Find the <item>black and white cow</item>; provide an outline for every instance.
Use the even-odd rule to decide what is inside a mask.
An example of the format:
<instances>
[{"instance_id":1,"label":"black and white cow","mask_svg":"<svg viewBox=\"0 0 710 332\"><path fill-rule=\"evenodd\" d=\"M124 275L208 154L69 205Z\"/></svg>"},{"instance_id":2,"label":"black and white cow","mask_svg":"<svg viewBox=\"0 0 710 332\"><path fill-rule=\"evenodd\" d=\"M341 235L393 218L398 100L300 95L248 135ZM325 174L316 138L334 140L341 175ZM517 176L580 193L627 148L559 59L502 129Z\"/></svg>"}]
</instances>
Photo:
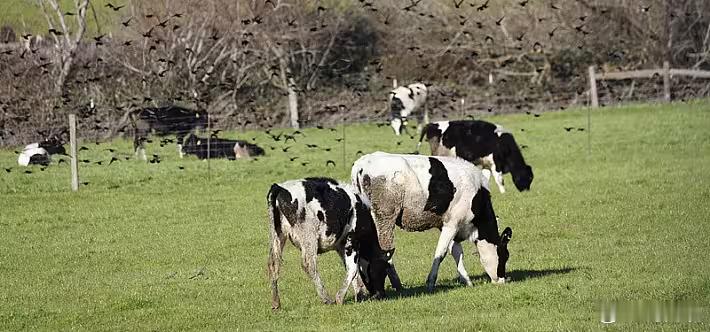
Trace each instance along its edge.
<instances>
[{"instance_id":1,"label":"black and white cow","mask_svg":"<svg viewBox=\"0 0 710 332\"><path fill-rule=\"evenodd\" d=\"M406 231L423 231L434 228L441 230L431 270L427 279L427 287L431 292L436 282L440 263L449 250L454 258L461 281L470 286L472 284L463 263L462 241L469 240L476 244L484 270L494 283L505 283L505 267L509 257L507 246L513 231L508 227L500 234L489 191L480 170L460 158L401 155L377 152L359 158L353 166L351 175L353 184L361 194L371 202L371 209L382 249L389 253L394 252L394 227L398 226Z\"/></svg>"},{"instance_id":2,"label":"black and white cow","mask_svg":"<svg viewBox=\"0 0 710 332\"><path fill-rule=\"evenodd\" d=\"M266 154L262 148L254 144L241 140L234 140L211 137L210 139L198 137L192 134L188 134L183 143L182 148L182 153L195 155L200 159L212 158L225 158L232 159L249 158Z\"/></svg>"},{"instance_id":3,"label":"black and white cow","mask_svg":"<svg viewBox=\"0 0 710 332\"><path fill-rule=\"evenodd\" d=\"M66 155L66 151L61 140L58 136L54 135L41 142L27 145L24 148L20 153L18 157L18 165L24 166L33 165L33 164L46 166L50 164L51 160L51 155L55 154Z\"/></svg>"},{"instance_id":4,"label":"black and white cow","mask_svg":"<svg viewBox=\"0 0 710 332\"><path fill-rule=\"evenodd\" d=\"M270 251L268 261L268 267L272 297L272 309L280 308L278 285L282 251L287 237L301 251L302 265L304 270L311 278L322 301L327 304L334 303L325 290L317 268L317 254L335 250L340 255L346 269L346 276L335 298L336 303L342 304L348 288L352 284L358 300L366 294L358 277L359 273L367 289L374 299L385 297L384 286L384 277L389 266L379 246L376 232L368 204L347 185L339 185L335 180L327 178L306 178L272 185L267 195L269 216Z\"/></svg>"},{"instance_id":5,"label":"black and white cow","mask_svg":"<svg viewBox=\"0 0 710 332\"><path fill-rule=\"evenodd\" d=\"M391 125L396 135L400 136L403 130L408 133L407 128L407 117L414 114L418 121L418 131L420 131L424 123L429 120L426 114L426 110L418 110L421 108L425 108L425 104L427 96L427 86L421 83L414 83L407 86L400 86L390 91L389 96L391 115Z\"/></svg>"},{"instance_id":6,"label":"black and white cow","mask_svg":"<svg viewBox=\"0 0 710 332\"><path fill-rule=\"evenodd\" d=\"M462 120L458 121L446 121L432 122L425 127L421 134L418 147L425 136L430 144L432 156L458 156L483 168L486 179L492 174L501 193L505 192L503 174L511 173L516 188L520 191L529 190L534 177L532 167L526 164L521 152L512 134L496 124L478 120Z\"/></svg>"},{"instance_id":7,"label":"black and white cow","mask_svg":"<svg viewBox=\"0 0 710 332\"><path fill-rule=\"evenodd\" d=\"M197 111L177 106L172 105L158 108L150 107L135 111L130 114L132 124L134 128L134 150L136 155L140 155L141 159L147 160L144 145L144 143L152 132L160 136L175 134L178 146L178 151L182 158L182 149L181 145L186 135L202 129L206 128L208 123L208 114L203 111Z\"/></svg>"}]
</instances>

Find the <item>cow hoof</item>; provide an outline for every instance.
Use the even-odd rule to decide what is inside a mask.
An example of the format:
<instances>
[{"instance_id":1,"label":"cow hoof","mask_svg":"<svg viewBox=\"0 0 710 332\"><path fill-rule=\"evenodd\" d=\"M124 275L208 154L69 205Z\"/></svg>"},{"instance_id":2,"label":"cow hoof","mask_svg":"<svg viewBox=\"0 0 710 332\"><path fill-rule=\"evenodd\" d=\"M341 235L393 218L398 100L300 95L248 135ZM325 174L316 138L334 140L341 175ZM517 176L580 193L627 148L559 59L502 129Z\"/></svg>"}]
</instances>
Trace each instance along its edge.
<instances>
[{"instance_id":1,"label":"cow hoof","mask_svg":"<svg viewBox=\"0 0 710 332\"><path fill-rule=\"evenodd\" d=\"M330 305L332 305L336 303L331 299L325 299L321 302L323 302L323 304Z\"/></svg>"},{"instance_id":2,"label":"cow hoof","mask_svg":"<svg viewBox=\"0 0 710 332\"><path fill-rule=\"evenodd\" d=\"M355 297L356 302L363 302L367 300L368 298L368 297L367 293L363 292L358 292Z\"/></svg>"}]
</instances>

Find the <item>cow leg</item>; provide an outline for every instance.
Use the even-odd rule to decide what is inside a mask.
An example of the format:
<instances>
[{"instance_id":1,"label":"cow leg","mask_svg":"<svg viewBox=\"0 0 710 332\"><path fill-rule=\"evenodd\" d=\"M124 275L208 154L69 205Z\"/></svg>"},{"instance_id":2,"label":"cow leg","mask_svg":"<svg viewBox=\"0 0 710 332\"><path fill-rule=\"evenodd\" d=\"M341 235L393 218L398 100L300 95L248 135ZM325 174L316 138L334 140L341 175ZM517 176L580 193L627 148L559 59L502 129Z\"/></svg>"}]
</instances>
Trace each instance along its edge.
<instances>
[{"instance_id":1,"label":"cow leg","mask_svg":"<svg viewBox=\"0 0 710 332\"><path fill-rule=\"evenodd\" d=\"M146 153L145 150L144 143L146 139L144 136L135 136L134 139L134 150L135 156L139 158L144 161L147 161Z\"/></svg>"},{"instance_id":2,"label":"cow leg","mask_svg":"<svg viewBox=\"0 0 710 332\"><path fill-rule=\"evenodd\" d=\"M182 159L184 156L183 149L184 135L177 135L176 138L177 148L179 156Z\"/></svg>"},{"instance_id":3,"label":"cow leg","mask_svg":"<svg viewBox=\"0 0 710 332\"><path fill-rule=\"evenodd\" d=\"M491 165L491 170L490 170L501 193L505 193L504 183L503 174L502 172L497 171L495 163Z\"/></svg>"},{"instance_id":4,"label":"cow leg","mask_svg":"<svg viewBox=\"0 0 710 332\"><path fill-rule=\"evenodd\" d=\"M401 291L402 287L401 281L395 268L393 261L393 251L389 256L388 262L389 266L387 269L387 275L390 280L391 285L397 292Z\"/></svg>"},{"instance_id":5,"label":"cow leg","mask_svg":"<svg viewBox=\"0 0 710 332\"><path fill-rule=\"evenodd\" d=\"M417 135L421 135L424 125L425 125L430 122L429 121L429 117L428 110L424 104L422 108L424 108L419 112L417 112L417 118L418 122L417 129Z\"/></svg>"},{"instance_id":6,"label":"cow leg","mask_svg":"<svg viewBox=\"0 0 710 332\"><path fill-rule=\"evenodd\" d=\"M472 283L466 270L464 266L463 259L464 251L463 253L462 243L453 241L450 247L450 251L455 262L457 270L459 274L459 281L467 286L472 286Z\"/></svg>"},{"instance_id":7,"label":"cow leg","mask_svg":"<svg viewBox=\"0 0 710 332\"><path fill-rule=\"evenodd\" d=\"M317 269L317 244L314 240L313 243L304 244L301 249L302 259L302 266L304 270L309 276L315 285L318 296L320 297L323 303L328 304L332 304L333 300L329 296L326 291L320 276Z\"/></svg>"},{"instance_id":8,"label":"cow leg","mask_svg":"<svg viewBox=\"0 0 710 332\"><path fill-rule=\"evenodd\" d=\"M353 282L358 274L357 254L352 245L352 233L348 233L343 250L339 250L340 253L346 268L346 276L340 289L336 294L336 304L343 304L345 296L350 285L352 284L355 289ZM359 294L356 288L356 301L358 298Z\"/></svg>"},{"instance_id":9,"label":"cow leg","mask_svg":"<svg viewBox=\"0 0 710 332\"><path fill-rule=\"evenodd\" d=\"M284 245L286 238L285 234L278 234L274 232L272 235L272 244L269 255L268 262L268 269L271 287L272 297L272 309L278 309L280 306L280 299L278 289L278 280L280 272L281 260Z\"/></svg>"},{"instance_id":10,"label":"cow leg","mask_svg":"<svg viewBox=\"0 0 710 332\"><path fill-rule=\"evenodd\" d=\"M441 261L445 258L447 252L450 244L453 240L457 232L455 228L449 227L443 227L437 245L432 265L432 267L427 279L427 288L429 292L432 292L438 276L438 272Z\"/></svg>"}]
</instances>

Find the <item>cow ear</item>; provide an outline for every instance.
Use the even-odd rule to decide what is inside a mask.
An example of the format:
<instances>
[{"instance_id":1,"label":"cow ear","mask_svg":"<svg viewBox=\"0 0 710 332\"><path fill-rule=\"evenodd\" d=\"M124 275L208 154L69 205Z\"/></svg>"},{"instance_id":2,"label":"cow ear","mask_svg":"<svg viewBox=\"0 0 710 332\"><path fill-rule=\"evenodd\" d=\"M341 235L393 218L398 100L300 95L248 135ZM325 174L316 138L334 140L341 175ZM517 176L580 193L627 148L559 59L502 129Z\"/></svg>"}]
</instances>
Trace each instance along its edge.
<instances>
[{"instance_id":1,"label":"cow ear","mask_svg":"<svg viewBox=\"0 0 710 332\"><path fill-rule=\"evenodd\" d=\"M510 240L512 237L512 230L510 227L506 227L502 233L501 234L501 244L507 245L507 244Z\"/></svg>"}]
</instances>

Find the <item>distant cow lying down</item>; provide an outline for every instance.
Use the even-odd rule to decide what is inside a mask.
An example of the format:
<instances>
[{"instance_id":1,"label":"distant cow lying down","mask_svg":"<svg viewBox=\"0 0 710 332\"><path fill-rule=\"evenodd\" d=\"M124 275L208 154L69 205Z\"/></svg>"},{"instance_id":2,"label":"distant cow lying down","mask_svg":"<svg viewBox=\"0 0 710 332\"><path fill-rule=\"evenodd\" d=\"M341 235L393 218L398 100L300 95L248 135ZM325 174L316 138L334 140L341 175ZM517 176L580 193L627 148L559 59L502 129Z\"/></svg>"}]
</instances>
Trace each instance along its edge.
<instances>
[{"instance_id":1,"label":"distant cow lying down","mask_svg":"<svg viewBox=\"0 0 710 332\"><path fill-rule=\"evenodd\" d=\"M329 304L334 303L325 290L317 268L317 254L335 250L340 256L346 268L346 276L335 298L336 303L342 304L348 288L352 284L355 294L356 300L364 296L364 290L357 279L359 273L367 289L374 299L384 297L384 277L389 265L378 244L377 235L368 204L348 185L339 185L335 180L327 178L306 178L272 185L267 195L269 217L270 251L268 261L268 268L272 298L272 309L280 308L280 299L277 286L280 269L282 252L287 238L300 250L303 269L310 277L322 302Z\"/></svg>"},{"instance_id":2,"label":"distant cow lying down","mask_svg":"<svg viewBox=\"0 0 710 332\"><path fill-rule=\"evenodd\" d=\"M51 160L51 155L55 154L66 155L66 151L62 144L61 139L57 136L53 136L41 142L26 145L18 157L18 164L22 166L35 165L41 165L46 166L50 164Z\"/></svg>"},{"instance_id":3,"label":"distant cow lying down","mask_svg":"<svg viewBox=\"0 0 710 332\"><path fill-rule=\"evenodd\" d=\"M262 148L254 144L241 140L234 140L211 137L210 139L198 137L193 134L188 135L183 143L182 149L183 153L196 155L199 159L216 158L238 159L243 158L248 158L266 154Z\"/></svg>"},{"instance_id":4,"label":"distant cow lying down","mask_svg":"<svg viewBox=\"0 0 710 332\"><path fill-rule=\"evenodd\" d=\"M496 124L475 120L463 120L459 121L442 121L429 123L422 132L419 141L420 145L425 135L430 145L432 156L443 156L460 157L485 169L484 174L488 180L491 172L501 193L505 192L502 174L511 173L516 188L520 191L529 190L533 179L533 172L531 167L526 164L521 152L512 134Z\"/></svg>"}]
</instances>

